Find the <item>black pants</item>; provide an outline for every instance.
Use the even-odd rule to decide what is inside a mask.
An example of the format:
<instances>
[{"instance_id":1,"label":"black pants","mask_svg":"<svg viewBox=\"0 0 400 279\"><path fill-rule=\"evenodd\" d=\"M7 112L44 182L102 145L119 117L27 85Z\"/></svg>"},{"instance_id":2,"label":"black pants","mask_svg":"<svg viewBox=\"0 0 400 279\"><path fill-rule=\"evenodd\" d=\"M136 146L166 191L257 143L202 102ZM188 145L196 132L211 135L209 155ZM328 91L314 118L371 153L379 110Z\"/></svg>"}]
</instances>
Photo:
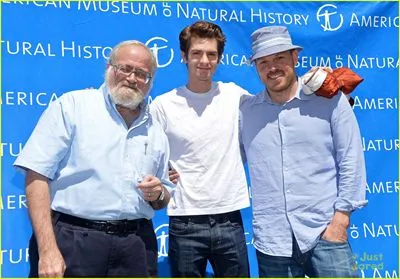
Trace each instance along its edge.
<instances>
[{"instance_id":1,"label":"black pants","mask_svg":"<svg viewBox=\"0 0 400 279\"><path fill-rule=\"evenodd\" d=\"M110 234L106 232L88 228L65 222L56 214L53 220L55 234L58 246L66 264L66 270L63 277L157 277L157 267L158 251L157 242L152 222L147 220L141 221L136 231L123 234ZM38 263L39 259L36 239L33 234L29 244L30 266L30 272L29 277L38 277Z\"/></svg>"}]
</instances>

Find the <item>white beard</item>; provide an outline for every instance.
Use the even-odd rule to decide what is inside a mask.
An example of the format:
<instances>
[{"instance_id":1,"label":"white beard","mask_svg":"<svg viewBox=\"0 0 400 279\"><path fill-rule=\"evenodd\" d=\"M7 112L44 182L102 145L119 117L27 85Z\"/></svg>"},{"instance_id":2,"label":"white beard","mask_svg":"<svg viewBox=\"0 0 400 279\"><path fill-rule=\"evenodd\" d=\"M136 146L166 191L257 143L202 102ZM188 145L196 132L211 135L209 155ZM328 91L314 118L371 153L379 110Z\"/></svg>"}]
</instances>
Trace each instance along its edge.
<instances>
[{"instance_id":1,"label":"white beard","mask_svg":"<svg viewBox=\"0 0 400 279\"><path fill-rule=\"evenodd\" d=\"M113 101L116 105L118 105L134 110L143 102L144 98L143 94L139 89L135 89L126 87L119 87L113 86L115 87L110 87L110 95Z\"/></svg>"}]
</instances>

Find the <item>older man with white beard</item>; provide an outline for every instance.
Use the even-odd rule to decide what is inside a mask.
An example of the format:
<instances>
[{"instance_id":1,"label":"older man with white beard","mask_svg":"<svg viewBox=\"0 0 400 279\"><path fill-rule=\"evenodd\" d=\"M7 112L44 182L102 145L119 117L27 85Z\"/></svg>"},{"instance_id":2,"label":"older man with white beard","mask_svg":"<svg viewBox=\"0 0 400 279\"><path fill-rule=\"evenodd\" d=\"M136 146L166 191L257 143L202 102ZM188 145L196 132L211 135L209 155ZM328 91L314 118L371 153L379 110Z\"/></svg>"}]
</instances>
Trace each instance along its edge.
<instances>
[{"instance_id":1,"label":"older man with white beard","mask_svg":"<svg viewBox=\"0 0 400 279\"><path fill-rule=\"evenodd\" d=\"M156 61L150 50L143 44L137 41L124 41L112 50L105 75L105 83L99 89L81 90L66 93L46 109L14 165L26 174L26 193L33 232L29 249L31 269L29 277L140 277L157 276L157 243L151 219L155 210L166 206L170 198L169 190L173 187L168 181L169 144L163 130L151 117L144 99L150 90L156 68Z\"/></svg>"}]
</instances>

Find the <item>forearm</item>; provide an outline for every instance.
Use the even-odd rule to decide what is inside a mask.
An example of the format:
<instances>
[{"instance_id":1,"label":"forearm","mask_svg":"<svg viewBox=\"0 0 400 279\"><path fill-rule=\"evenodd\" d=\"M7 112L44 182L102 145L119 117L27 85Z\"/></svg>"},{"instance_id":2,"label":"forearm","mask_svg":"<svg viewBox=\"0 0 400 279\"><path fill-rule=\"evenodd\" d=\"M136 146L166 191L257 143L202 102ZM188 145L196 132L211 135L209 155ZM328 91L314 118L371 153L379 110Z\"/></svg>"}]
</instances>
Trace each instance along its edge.
<instances>
[{"instance_id":1,"label":"forearm","mask_svg":"<svg viewBox=\"0 0 400 279\"><path fill-rule=\"evenodd\" d=\"M346 98L341 96L337 110L333 119L333 140L336 153L336 160L339 168L338 185L338 196L334 207L336 211L350 211L350 212L367 204L366 197L366 176L365 163L360 132L356 119L352 110L348 104Z\"/></svg>"},{"instance_id":2,"label":"forearm","mask_svg":"<svg viewBox=\"0 0 400 279\"><path fill-rule=\"evenodd\" d=\"M54 231L51 218L49 185L46 177L32 171L28 171L26 178L26 195L28 203L28 209L32 225L38 245L39 254L57 247Z\"/></svg>"},{"instance_id":3,"label":"forearm","mask_svg":"<svg viewBox=\"0 0 400 279\"><path fill-rule=\"evenodd\" d=\"M66 268L64 260L58 248L51 219L50 198L49 187L47 178L39 174L29 170L26 177L26 193L28 204L28 208L33 228L38 246L39 259L38 266L38 271L39 277L63 277Z\"/></svg>"},{"instance_id":4,"label":"forearm","mask_svg":"<svg viewBox=\"0 0 400 279\"><path fill-rule=\"evenodd\" d=\"M333 216L331 221L328 225L322 236L322 238L323 238L330 241L343 243L347 241L348 240L347 233L347 229L349 225L350 221L350 212L339 211L335 211L334 216Z\"/></svg>"},{"instance_id":5,"label":"forearm","mask_svg":"<svg viewBox=\"0 0 400 279\"><path fill-rule=\"evenodd\" d=\"M331 223L347 229L350 223L350 217L351 213L349 212L341 211L337 210L335 212Z\"/></svg>"}]
</instances>

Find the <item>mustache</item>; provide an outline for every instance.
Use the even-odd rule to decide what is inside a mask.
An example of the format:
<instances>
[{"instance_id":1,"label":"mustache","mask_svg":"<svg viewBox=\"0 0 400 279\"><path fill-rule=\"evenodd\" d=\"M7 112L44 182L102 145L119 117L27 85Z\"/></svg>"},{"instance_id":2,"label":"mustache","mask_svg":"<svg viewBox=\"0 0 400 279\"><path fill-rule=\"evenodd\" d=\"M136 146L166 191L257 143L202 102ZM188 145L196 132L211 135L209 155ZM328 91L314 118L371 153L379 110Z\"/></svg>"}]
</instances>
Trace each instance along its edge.
<instances>
[{"instance_id":1,"label":"mustache","mask_svg":"<svg viewBox=\"0 0 400 279\"><path fill-rule=\"evenodd\" d=\"M128 88L136 92L142 92L135 83L125 83L127 84L122 84L118 87L120 88L124 88L122 87Z\"/></svg>"},{"instance_id":2,"label":"mustache","mask_svg":"<svg viewBox=\"0 0 400 279\"><path fill-rule=\"evenodd\" d=\"M279 69L275 69L275 70L270 71L267 76L271 76L279 74L284 75L285 72L283 70Z\"/></svg>"}]
</instances>

